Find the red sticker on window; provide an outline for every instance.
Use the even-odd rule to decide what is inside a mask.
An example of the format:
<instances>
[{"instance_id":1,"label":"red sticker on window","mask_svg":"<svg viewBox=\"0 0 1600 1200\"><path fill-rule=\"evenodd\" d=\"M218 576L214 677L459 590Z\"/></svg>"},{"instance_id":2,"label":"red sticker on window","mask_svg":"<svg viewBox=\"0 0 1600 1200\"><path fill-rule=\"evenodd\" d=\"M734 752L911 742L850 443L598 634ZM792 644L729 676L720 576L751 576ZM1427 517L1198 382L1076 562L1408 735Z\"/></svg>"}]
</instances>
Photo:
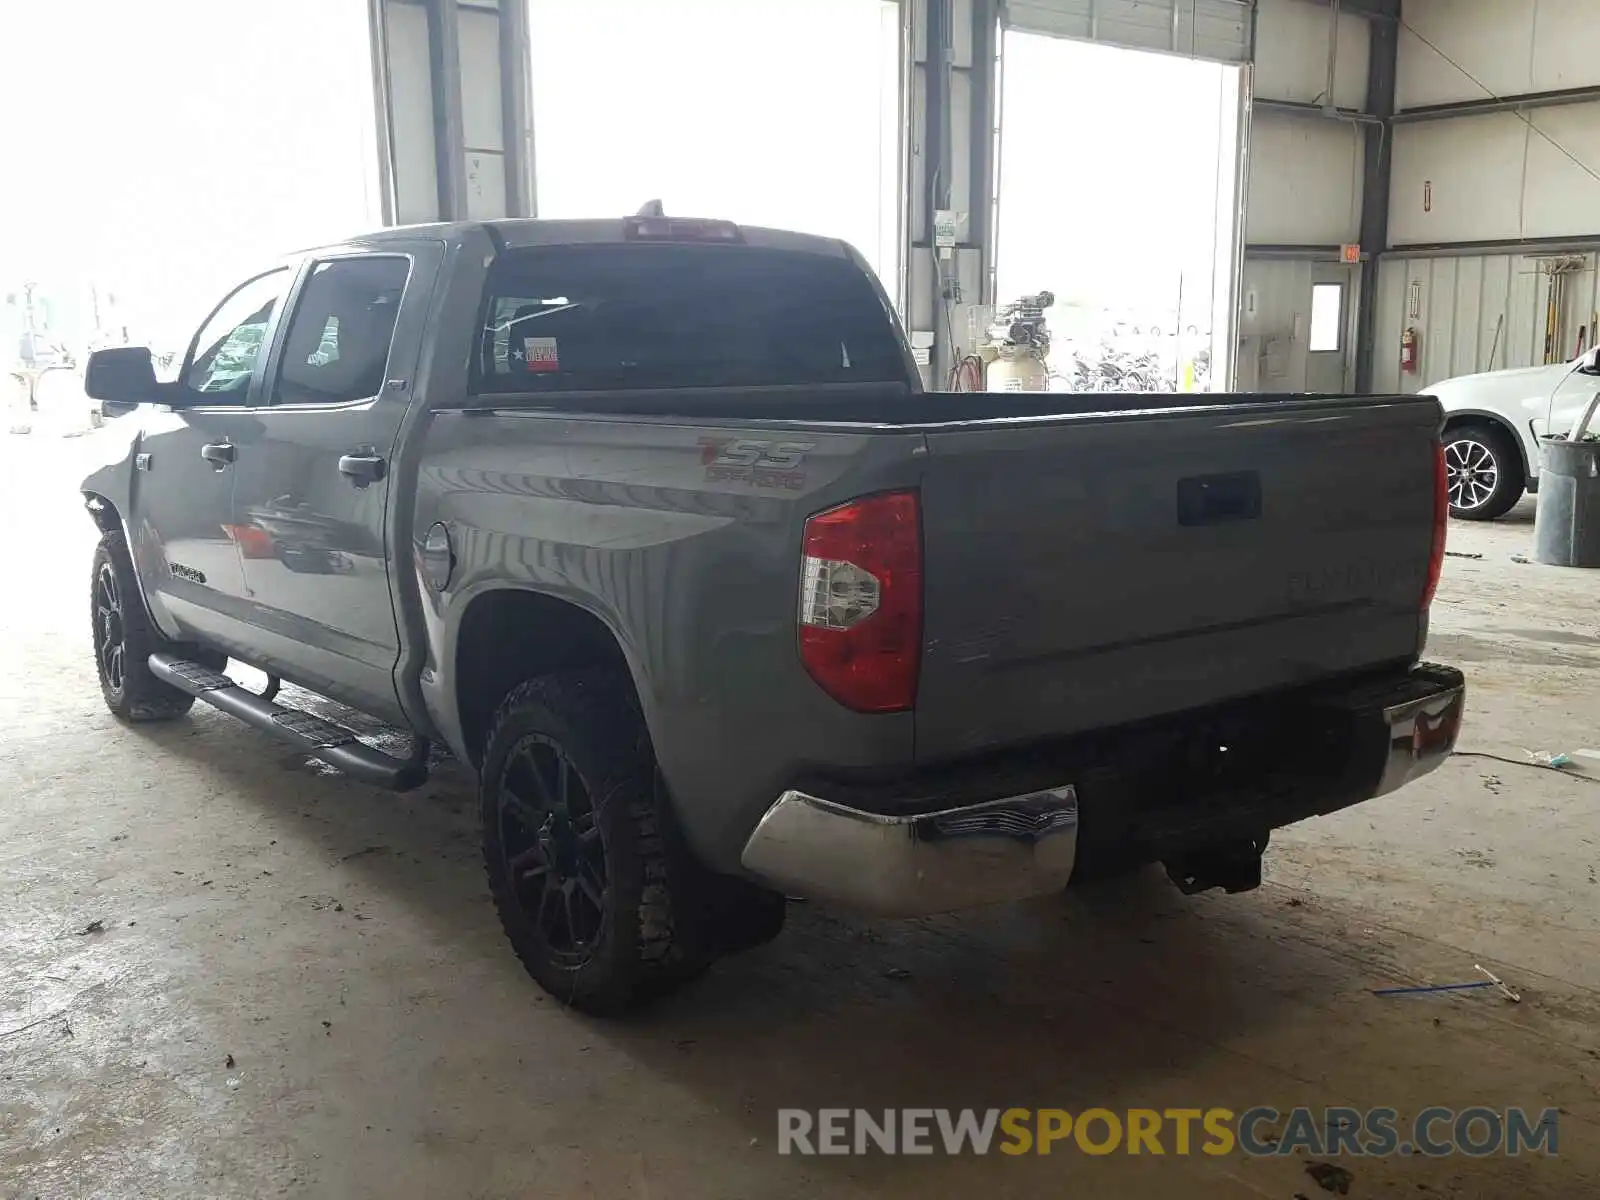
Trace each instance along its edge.
<instances>
[{"instance_id":1,"label":"red sticker on window","mask_svg":"<svg viewBox=\"0 0 1600 1200\"><path fill-rule=\"evenodd\" d=\"M551 337L526 337L524 341L524 354L527 370L531 372L554 372L560 370L557 338Z\"/></svg>"}]
</instances>

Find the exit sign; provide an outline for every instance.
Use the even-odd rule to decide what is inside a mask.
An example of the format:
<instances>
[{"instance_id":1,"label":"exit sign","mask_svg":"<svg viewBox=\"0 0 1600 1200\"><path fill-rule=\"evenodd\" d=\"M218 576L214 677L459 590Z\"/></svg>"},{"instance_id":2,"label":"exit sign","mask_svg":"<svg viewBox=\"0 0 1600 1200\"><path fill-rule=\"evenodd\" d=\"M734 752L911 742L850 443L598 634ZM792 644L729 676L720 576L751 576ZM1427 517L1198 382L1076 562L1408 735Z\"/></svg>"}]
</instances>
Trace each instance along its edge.
<instances>
[{"instance_id":1,"label":"exit sign","mask_svg":"<svg viewBox=\"0 0 1600 1200\"><path fill-rule=\"evenodd\" d=\"M1361 259L1361 249L1359 244L1342 244L1340 250L1340 261L1345 264L1358 264Z\"/></svg>"}]
</instances>

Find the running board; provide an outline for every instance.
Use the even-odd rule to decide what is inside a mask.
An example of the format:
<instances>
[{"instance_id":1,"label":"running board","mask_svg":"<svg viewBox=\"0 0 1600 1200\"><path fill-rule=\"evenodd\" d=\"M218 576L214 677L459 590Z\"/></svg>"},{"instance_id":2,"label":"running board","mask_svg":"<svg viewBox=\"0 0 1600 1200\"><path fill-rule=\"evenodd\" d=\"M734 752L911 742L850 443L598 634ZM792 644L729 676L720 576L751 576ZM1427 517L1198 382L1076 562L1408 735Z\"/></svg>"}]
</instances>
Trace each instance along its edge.
<instances>
[{"instance_id":1,"label":"running board","mask_svg":"<svg viewBox=\"0 0 1600 1200\"><path fill-rule=\"evenodd\" d=\"M350 731L310 713L283 707L238 685L232 678L194 662L160 652L149 655L148 664L153 674L162 681L287 742L362 782L399 792L414 789L427 779L426 742L418 742L423 751L409 760L399 759L363 744Z\"/></svg>"}]
</instances>

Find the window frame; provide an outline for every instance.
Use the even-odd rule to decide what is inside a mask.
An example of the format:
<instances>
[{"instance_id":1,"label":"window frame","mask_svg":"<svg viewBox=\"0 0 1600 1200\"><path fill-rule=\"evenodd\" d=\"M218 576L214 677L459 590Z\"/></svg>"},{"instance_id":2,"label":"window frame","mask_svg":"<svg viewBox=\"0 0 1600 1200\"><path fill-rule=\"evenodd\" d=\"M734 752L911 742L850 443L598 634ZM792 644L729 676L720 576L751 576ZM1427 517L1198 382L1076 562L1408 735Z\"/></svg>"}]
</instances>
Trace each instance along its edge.
<instances>
[{"instance_id":1,"label":"window frame","mask_svg":"<svg viewBox=\"0 0 1600 1200\"><path fill-rule=\"evenodd\" d=\"M256 272L233 287L208 311L191 336L174 382L163 386L171 387L180 407L186 409L234 411L255 407L263 379L263 366L270 360L284 310L295 296L299 280L299 269L296 263L280 263ZM287 275L286 285L263 331L261 346L252 367L250 381L241 393L204 393L191 388L187 381L198 354L200 340L213 319L241 292L261 280L278 273ZM239 396L237 402L220 402L211 398L225 395Z\"/></svg>"},{"instance_id":2,"label":"window frame","mask_svg":"<svg viewBox=\"0 0 1600 1200\"><path fill-rule=\"evenodd\" d=\"M402 316L408 304L417 270L416 254L407 250L363 249L344 252L309 255L301 264L292 289L283 307L288 317L277 322L265 373L262 377L259 403L255 407L267 411L290 411L341 410L373 403L384 395L389 371L400 330ZM277 389L281 380L284 356L295 317L299 314L308 287L318 268L340 262L395 258L406 262L406 275L385 361L384 383L374 395L343 400L293 402L277 400Z\"/></svg>"},{"instance_id":3,"label":"window frame","mask_svg":"<svg viewBox=\"0 0 1600 1200\"><path fill-rule=\"evenodd\" d=\"M1341 353L1345 348L1345 335L1344 326L1346 314L1345 298L1346 286L1344 282L1332 280L1312 281L1310 306L1307 323L1307 353ZM1315 345L1318 289L1334 289L1337 299L1333 329L1333 344L1329 346Z\"/></svg>"}]
</instances>

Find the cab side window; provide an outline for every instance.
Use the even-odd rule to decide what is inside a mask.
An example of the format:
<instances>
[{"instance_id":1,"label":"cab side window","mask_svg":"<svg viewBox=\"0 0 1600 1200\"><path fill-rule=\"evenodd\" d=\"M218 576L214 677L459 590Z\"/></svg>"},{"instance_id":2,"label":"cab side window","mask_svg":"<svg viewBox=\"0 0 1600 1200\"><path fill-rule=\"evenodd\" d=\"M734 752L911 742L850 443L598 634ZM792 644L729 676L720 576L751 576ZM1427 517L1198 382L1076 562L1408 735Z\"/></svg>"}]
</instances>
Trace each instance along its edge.
<instances>
[{"instance_id":1,"label":"cab side window","mask_svg":"<svg viewBox=\"0 0 1600 1200\"><path fill-rule=\"evenodd\" d=\"M204 324L193 343L193 357L181 375L184 387L202 396L201 404L245 404L253 372L264 345L267 328L293 277L287 269L276 269L246 282L227 297Z\"/></svg>"},{"instance_id":2,"label":"cab side window","mask_svg":"<svg viewBox=\"0 0 1600 1200\"><path fill-rule=\"evenodd\" d=\"M382 391L398 313L411 265L407 258L375 256L328 261L315 266L302 290L283 340L281 364L270 401L272 405L345 403L375 397Z\"/></svg>"}]
</instances>

